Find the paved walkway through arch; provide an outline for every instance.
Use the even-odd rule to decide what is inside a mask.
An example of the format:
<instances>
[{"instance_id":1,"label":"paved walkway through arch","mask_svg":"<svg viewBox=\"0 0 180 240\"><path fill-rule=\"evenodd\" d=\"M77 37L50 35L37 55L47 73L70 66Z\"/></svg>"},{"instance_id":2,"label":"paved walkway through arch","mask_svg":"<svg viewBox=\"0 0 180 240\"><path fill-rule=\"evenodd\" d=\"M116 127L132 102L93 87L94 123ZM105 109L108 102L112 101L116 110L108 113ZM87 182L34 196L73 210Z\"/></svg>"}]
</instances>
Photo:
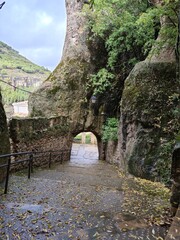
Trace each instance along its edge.
<instances>
[{"instance_id":1,"label":"paved walkway through arch","mask_svg":"<svg viewBox=\"0 0 180 240\"><path fill-rule=\"evenodd\" d=\"M80 145L74 144L71 156L71 161L59 165L55 165L50 169L38 169L33 173L32 177L29 181L24 173L20 174L12 175L10 179L9 190L6 196L1 194L0 199L0 239L19 240L17 239L28 240L49 240L66 240L70 239L89 240L94 239L107 240L150 239L163 239L166 234L167 228L163 226L149 225L144 219L136 216L135 212L131 214L126 213L125 196L126 189L122 187L126 178L120 177L116 168L103 161L98 161L98 155L97 148L92 145ZM141 214L144 212L140 209ZM138 207L134 206L135 210Z\"/></svg>"}]
</instances>

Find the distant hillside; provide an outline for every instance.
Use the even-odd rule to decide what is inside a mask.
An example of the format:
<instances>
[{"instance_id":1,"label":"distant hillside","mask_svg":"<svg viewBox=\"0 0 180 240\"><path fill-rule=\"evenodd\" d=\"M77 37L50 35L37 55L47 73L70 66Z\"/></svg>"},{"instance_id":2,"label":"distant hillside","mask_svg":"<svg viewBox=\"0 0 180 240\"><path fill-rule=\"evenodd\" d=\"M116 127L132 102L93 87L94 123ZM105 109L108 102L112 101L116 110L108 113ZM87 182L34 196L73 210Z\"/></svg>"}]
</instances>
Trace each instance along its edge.
<instances>
[{"instance_id":1,"label":"distant hillside","mask_svg":"<svg viewBox=\"0 0 180 240\"><path fill-rule=\"evenodd\" d=\"M50 71L44 68L33 63L24 57L20 55L17 51L11 48L11 47L4 43L0 41L0 66L1 74L8 74L9 72L9 70L18 70L17 73L17 75L26 74L34 74L39 73L44 75L45 73L46 75L50 73Z\"/></svg>"},{"instance_id":2,"label":"distant hillside","mask_svg":"<svg viewBox=\"0 0 180 240\"><path fill-rule=\"evenodd\" d=\"M28 99L28 93L18 90L19 87L32 92L34 90L49 76L50 72L50 71L44 68L33 63L26 58L22 56L15 50L11 47L4 43L0 41L0 87L2 92L3 98L3 100L5 104L9 104L13 102L23 101ZM10 86L11 85L15 86L14 88Z\"/></svg>"}]
</instances>

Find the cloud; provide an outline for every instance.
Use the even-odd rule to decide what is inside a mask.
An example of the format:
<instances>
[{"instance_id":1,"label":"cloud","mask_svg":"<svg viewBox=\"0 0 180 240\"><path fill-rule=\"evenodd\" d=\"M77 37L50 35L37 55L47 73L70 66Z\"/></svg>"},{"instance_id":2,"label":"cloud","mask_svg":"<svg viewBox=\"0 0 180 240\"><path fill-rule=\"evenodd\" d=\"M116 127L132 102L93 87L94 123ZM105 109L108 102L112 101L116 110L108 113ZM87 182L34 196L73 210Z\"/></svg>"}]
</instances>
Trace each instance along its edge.
<instances>
[{"instance_id":1,"label":"cloud","mask_svg":"<svg viewBox=\"0 0 180 240\"><path fill-rule=\"evenodd\" d=\"M21 49L21 51L20 53L25 56L28 56L33 62L40 63L37 65L43 66L47 66L45 67L52 71L55 68L52 68L52 65L55 66L59 63L60 57L60 52L61 51L57 52L57 49L52 47L53 48L47 48L44 47L40 48L29 48ZM43 60L42 58L41 56L43 56ZM51 63L50 65L48 64ZM58 62L57 60L58 58Z\"/></svg>"},{"instance_id":2,"label":"cloud","mask_svg":"<svg viewBox=\"0 0 180 240\"><path fill-rule=\"evenodd\" d=\"M27 58L32 61L42 66L47 67L51 69L55 68L59 62L64 42L66 27L65 1L59 0L44 1L34 0L6 0L6 3L0 13L0 20L1 24L0 33L0 40L6 43L18 51Z\"/></svg>"},{"instance_id":3,"label":"cloud","mask_svg":"<svg viewBox=\"0 0 180 240\"><path fill-rule=\"evenodd\" d=\"M37 15L38 21L38 25L41 27L43 27L43 25L47 26L51 24L53 22L53 18L45 12L38 12Z\"/></svg>"}]
</instances>

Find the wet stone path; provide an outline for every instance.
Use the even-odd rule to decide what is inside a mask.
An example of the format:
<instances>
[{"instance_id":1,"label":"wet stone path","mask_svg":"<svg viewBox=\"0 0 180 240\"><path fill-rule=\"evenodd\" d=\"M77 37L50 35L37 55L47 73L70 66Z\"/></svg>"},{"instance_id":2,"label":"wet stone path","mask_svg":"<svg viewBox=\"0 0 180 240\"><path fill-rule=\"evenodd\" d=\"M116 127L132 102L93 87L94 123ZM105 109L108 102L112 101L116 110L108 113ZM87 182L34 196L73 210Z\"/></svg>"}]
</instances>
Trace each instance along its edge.
<instances>
[{"instance_id":1,"label":"wet stone path","mask_svg":"<svg viewBox=\"0 0 180 240\"><path fill-rule=\"evenodd\" d=\"M0 195L0 239L3 240L34 240L32 239L44 240L48 239L57 240L77 239L82 240L96 239L107 240L115 239L119 240L138 239L146 240L150 239L163 239L166 234L166 228L155 226L146 226L141 220L131 216L123 215L122 206L124 195L122 188L123 179L119 178L116 168L102 161L98 161L98 154L96 149L89 145L84 146L82 145L74 144L71 156L71 161L54 166L50 169L39 169L34 172L30 180L23 174L13 174L10 179L8 195ZM132 227L127 231L124 227L127 221Z\"/></svg>"}]
</instances>

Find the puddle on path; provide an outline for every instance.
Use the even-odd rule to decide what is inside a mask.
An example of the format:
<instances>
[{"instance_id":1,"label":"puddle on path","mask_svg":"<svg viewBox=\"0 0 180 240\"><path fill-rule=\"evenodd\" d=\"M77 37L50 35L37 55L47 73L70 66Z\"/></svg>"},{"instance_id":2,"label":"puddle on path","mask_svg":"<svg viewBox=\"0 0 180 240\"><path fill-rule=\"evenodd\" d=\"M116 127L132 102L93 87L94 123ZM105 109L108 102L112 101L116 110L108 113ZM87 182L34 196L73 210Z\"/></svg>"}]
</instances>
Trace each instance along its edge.
<instances>
[{"instance_id":1,"label":"puddle on path","mask_svg":"<svg viewBox=\"0 0 180 240\"><path fill-rule=\"evenodd\" d=\"M24 210L30 212L36 212L41 213L45 210L44 209L41 205L30 204L14 203L7 203L6 206L7 208L20 210Z\"/></svg>"}]
</instances>

